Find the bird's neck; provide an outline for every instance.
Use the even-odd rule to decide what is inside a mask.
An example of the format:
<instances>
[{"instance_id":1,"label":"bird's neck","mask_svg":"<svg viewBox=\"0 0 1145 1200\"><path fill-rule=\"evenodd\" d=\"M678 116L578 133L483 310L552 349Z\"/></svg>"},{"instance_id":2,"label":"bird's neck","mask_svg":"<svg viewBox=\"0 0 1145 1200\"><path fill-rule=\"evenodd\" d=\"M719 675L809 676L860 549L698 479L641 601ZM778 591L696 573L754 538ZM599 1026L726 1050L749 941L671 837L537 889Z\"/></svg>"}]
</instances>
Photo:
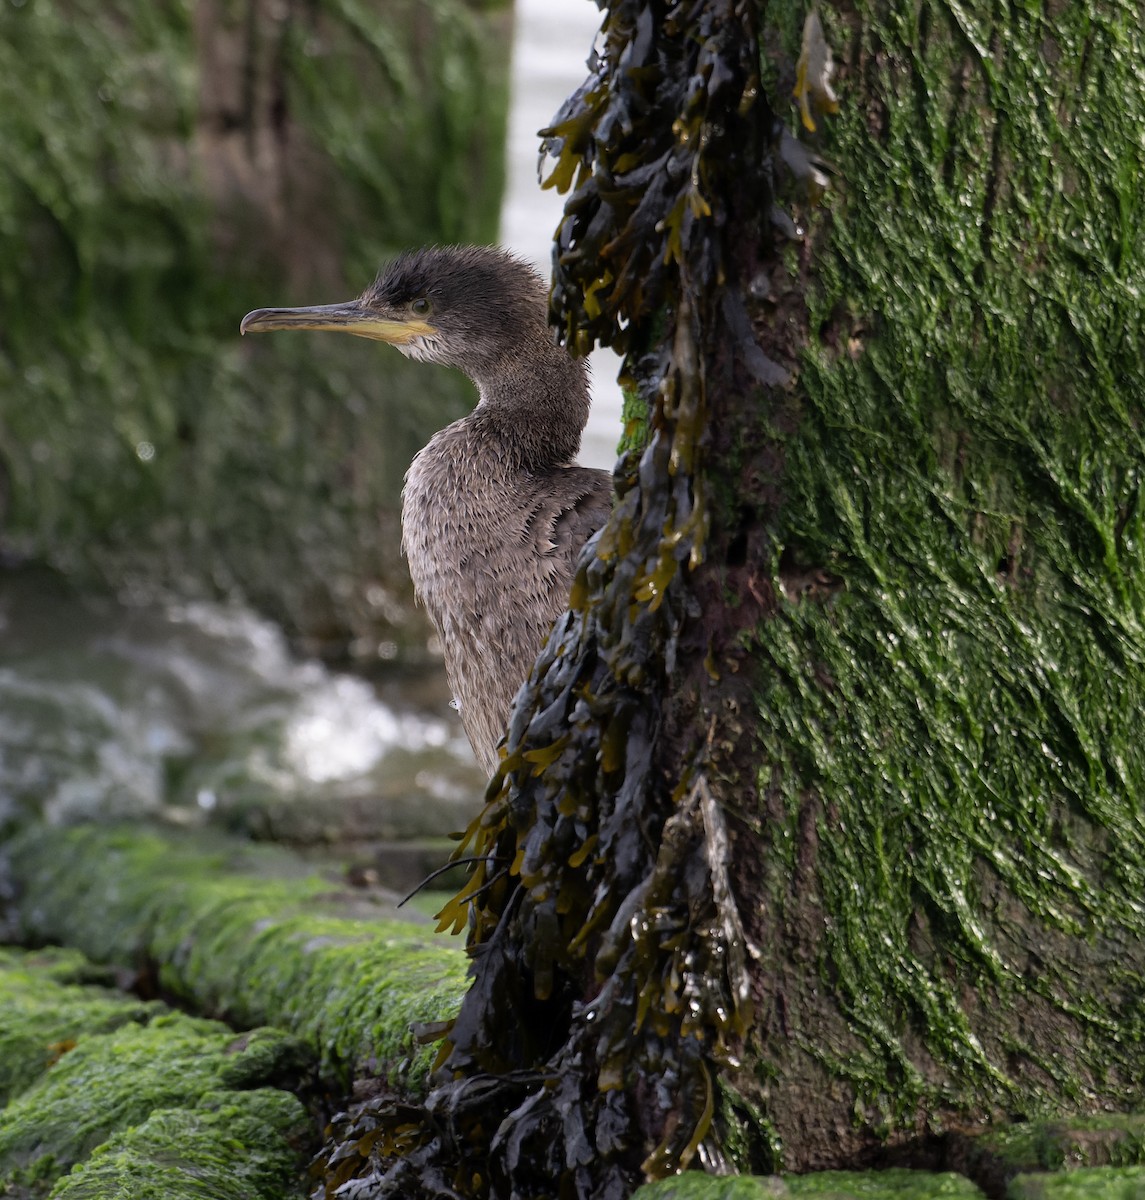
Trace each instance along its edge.
<instances>
[{"instance_id":1,"label":"bird's neck","mask_svg":"<svg viewBox=\"0 0 1145 1200\"><path fill-rule=\"evenodd\" d=\"M564 348L543 341L526 353L496 364L495 368L474 375L481 401L467 420L500 443L510 468L536 473L571 462L577 454L590 406L587 367L583 360L574 360Z\"/></svg>"}]
</instances>

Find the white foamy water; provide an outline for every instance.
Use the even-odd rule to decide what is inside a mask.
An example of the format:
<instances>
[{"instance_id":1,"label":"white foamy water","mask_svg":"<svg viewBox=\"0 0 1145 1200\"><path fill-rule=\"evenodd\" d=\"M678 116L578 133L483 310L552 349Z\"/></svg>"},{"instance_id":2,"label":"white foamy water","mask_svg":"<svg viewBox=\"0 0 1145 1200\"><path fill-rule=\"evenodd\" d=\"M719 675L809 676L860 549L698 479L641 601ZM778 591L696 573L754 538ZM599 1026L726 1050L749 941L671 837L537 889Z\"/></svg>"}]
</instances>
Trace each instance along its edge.
<instances>
[{"instance_id":1,"label":"white foamy water","mask_svg":"<svg viewBox=\"0 0 1145 1200\"><path fill-rule=\"evenodd\" d=\"M293 656L280 629L243 607L207 603L130 606L78 597L38 571L4 575L0 603L5 648L0 673L0 820L14 811L36 809L52 820L153 815L190 824L207 816L269 835L303 840L386 837L448 831L466 824L483 786L458 721L449 711L444 687L433 672L426 707L398 690L394 704L380 697L368 682Z\"/></svg>"}]
</instances>

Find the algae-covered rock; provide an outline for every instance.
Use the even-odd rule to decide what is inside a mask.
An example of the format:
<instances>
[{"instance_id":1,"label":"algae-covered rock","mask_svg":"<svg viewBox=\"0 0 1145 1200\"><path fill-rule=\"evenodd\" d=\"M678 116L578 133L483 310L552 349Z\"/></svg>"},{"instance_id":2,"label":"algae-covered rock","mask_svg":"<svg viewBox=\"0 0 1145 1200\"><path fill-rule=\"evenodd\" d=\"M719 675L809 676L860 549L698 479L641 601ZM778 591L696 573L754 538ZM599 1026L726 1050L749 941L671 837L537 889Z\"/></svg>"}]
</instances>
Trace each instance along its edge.
<instances>
[{"instance_id":1,"label":"algae-covered rock","mask_svg":"<svg viewBox=\"0 0 1145 1200\"><path fill-rule=\"evenodd\" d=\"M311 1127L301 1103L289 1093L269 1088L243 1092L207 1093L195 1108L157 1109L143 1123L117 1132L54 1186L50 1200L108 1200L112 1197L129 1197L133 1200L177 1200L208 1197L212 1200L286 1200L307 1195L301 1172L300 1144Z\"/></svg>"},{"instance_id":2,"label":"algae-covered rock","mask_svg":"<svg viewBox=\"0 0 1145 1200\"><path fill-rule=\"evenodd\" d=\"M108 972L95 967L74 950L50 949L34 952L0 948L0 1106L37 1079L74 1046L81 1035L111 1031L129 1023L145 1022L164 1010L164 1006L130 997L107 986L92 986L93 978L109 985Z\"/></svg>"},{"instance_id":3,"label":"algae-covered rock","mask_svg":"<svg viewBox=\"0 0 1145 1200\"><path fill-rule=\"evenodd\" d=\"M826 1171L800 1176L709 1176L699 1172L691 1172L645 1185L634 1192L632 1200L767 1200L771 1197L782 1198L808 1197L817 1200L983 1200L983 1194L975 1184L959 1174L900 1169L860 1172Z\"/></svg>"},{"instance_id":4,"label":"algae-covered rock","mask_svg":"<svg viewBox=\"0 0 1145 1200\"><path fill-rule=\"evenodd\" d=\"M1013 1180L1006 1194L1007 1200L1143 1200L1145 1196L1145 1167L1106 1167L1082 1169L1058 1174L1022 1175Z\"/></svg>"},{"instance_id":5,"label":"algae-covered rock","mask_svg":"<svg viewBox=\"0 0 1145 1200\"><path fill-rule=\"evenodd\" d=\"M983 1194L977 1186L965 1177L952 1173L935 1173L919 1170L892 1169L879 1171L824 1171L787 1179L792 1197L805 1197L817 1200L984 1200Z\"/></svg>"},{"instance_id":6,"label":"algae-covered rock","mask_svg":"<svg viewBox=\"0 0 1145 1200\"><path fill-rule=\"evenodd\" d=\"M678 1176L644 1185L634 1192L631 1200L765 1200L788 1197L792 1194L785 1181L779 1176L710 1176L697 1172L686 1172Z\"/></svg>"},{"instance_id":7,"label":"algae-covered rock","mask_svg":"<svg viewBox=\"0 0 1145 1200\"><path fill-rule=\"evenodd\" d=\"M200 592L242 592L320 643L371 651L379 637L400 641L408 633L405 572L397 560L396 501L403 471L429 431L464 411L472 391L463 379L347 339L239 343L238 321L250 307L348 298L370 282L382 258L411 243L492 240L502 185L508 8L446 0L301 5L65 0L0 5L0 305L4 313L0 379L0 464L3 548L46 559L75 577L143 588L165 583Z\"/></svg>"},{"instance_id":8,"label":"algae-covered rock","mask_svg":"<svg viewBox=\"0 0 1145 1200\"><path fill-rule=\"evenodd\" d=\"M193 1004L197 1011L224 1016L242 1026L274 1025L291 1031L304 1041L326 1072L343 1072L368 1065L377 1073L405 1076L408 1088L421 1087L432 1054L418 1050L410 1025L448 1020L455 1014L466 985L466 955L423 925L395 919L392 909L346 893L277 850L178 835L87 827L68 830L28 829L11 842L10 870L20 893L15 915L22 937L34 941L65 941L99 962L135 966L152 963L163 988Z\"/></svg>"},{"instance_id":9,"label":"algae-covered rock","mask_svg":"<svg viewBox=\"0 0 1145 1200\"><path fill-rule=\"evenodd\" d=\"M108 1033L83 1036L43 1075L0 1111L0 1178L41 1181L55 1177L83 1160L116 1131L138 1125L156 1110L195 1106L209 1093L254 1088L298 1074L307 1060L298 1042L280 1030L262 1029L241 1036L219 1023L172 1013L155 1017L145 1025L129 1024Z\"/></svg>"},{"instance_id":10,"label":"algae-covered rock","mask_svg":"<svg viewBox=\"0 0 1145 1200\"><path fill-rule=\"evenodd\" d=\"M947 1158L951 1165L972 1175L991 1191L1001 1194L1013 1178L1019 1174L1101 1166L1121 1167L1136 1166L1145 1162L1145 1113L1107 1113L1050 1120L1036 1120L970 1133L955 1132L949 1136Z\"/></svg>"}]
</instances>

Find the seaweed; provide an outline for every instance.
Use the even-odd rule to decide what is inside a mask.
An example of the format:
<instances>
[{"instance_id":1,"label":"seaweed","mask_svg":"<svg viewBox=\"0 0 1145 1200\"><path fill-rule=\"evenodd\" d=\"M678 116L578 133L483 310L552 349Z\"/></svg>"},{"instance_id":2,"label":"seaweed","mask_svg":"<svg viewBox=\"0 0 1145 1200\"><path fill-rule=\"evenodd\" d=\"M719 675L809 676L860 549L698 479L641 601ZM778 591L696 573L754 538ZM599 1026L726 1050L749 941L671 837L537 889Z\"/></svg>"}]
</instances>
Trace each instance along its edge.
<instances>
[{"instance_id":1,"label":"seaweed","mask_svg":"<svg viewBox=\"0 0 1145 1200\"><path fill-rule=\"evenodd\" d=\"M340 1195L558 1195L604 1199L626 1195L638 1179L726 1161L715 1127L718 1066L732 1063L751 1016L745 941L726 872L727 824L709 786L707 729L667 734L681 637L701 609L691 583L704 556L710 520L705 472L710 390L780 385L789 376L759 345L741 297L749 276L772 250L773 155L781 130L760 90L756 5L738 0L663 5L620 0L609 7L592 73L546 131L554 187L571 189L554 249L553 319L561 338L578 354L599 341L624 350L647 415L644 449L630 451L618 466L613 516L580 562L567 615L559 621L515 707L500 768L457 853L482 856L467 884L441 915L442 928L470 929L472 985L441 1049L435 1087L420 1113L391 1103L361 1107L332 1129L332 1147L359 1144L360 1160L332 1148L339 1170L326 1184Z\"/></svg>"}]
</instances>

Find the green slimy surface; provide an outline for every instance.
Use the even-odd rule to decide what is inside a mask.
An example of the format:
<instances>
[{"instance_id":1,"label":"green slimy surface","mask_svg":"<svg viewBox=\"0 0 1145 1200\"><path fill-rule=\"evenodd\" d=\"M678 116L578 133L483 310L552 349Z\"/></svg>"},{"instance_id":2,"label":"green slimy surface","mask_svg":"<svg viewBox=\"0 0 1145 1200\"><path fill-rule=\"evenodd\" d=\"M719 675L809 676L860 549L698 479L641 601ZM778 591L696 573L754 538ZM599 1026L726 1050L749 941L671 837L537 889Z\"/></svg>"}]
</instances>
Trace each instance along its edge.
<instances>
[{"instance_id":1,"label":"green slimy surface","mask_svg":"<svg viewBox=\"0 0 1145 1200\"><path fill-rule=\"evenodd\" d=\"M136 1000L99 983L109 985L111 980L76 952L56 949L33 952L0 949L0 1106L34 1082L83 1035L110 1031L128 1023L144 1022L164 1010L162 1005Z\"/></svg>"},{"instance_id":2,"label":"green slimy surface","mask_svg":"<svg viewBox=\"0 0 1145 1200\"><path fill-rule=\"evenodd\" d=\"M295 1098L282 1090L262 1089L247 1092L207 1093L194 1109L164 1109L153 1112L144 1122L113 1135L52 1188L50 1200L104 1200L115 1195L136 1200L178 1200L209 1196L214 1200L285 1200L306 1196L299 1150L312 1130L305 1112Z\"/></svg>"},{"instance_id":3,"label":"green slimy surface","mask_svg":"<svg viewBox=\"0 0 1145 1200\"><path fill-rule=\"evenodd\" d=\"M818 1197L822 1200L965 1200L982 1200L983 1194L972 1182L960 1175L899 1169L895 1170L860 1172L830 1171L786 1178L792 1197Z\"/></svg>"},{"instance_id":4,"label":"green slimy surface","mask_svg":"<svg viewBox=\"0 0 1145 1200\"><path fill-rule=\"evenodd\" d=\"M158 964L160 984L204 1012L222 1015L239 1026L273 1025L290 1030L310 1047L325 1071L346 1072L369 1062L375 1071L411 1072L406 1083L415 1088L433 1054L429 1048L416 1053L410 1023L446 1020L454 1014L465 986L466 957L424 928L394 920L357 920L325 914L338 908L331 883L314 875L292 878L258 877L258 864L264 860L280 871L279 859L251 849L210 850L208 841L94 828L25 831L13 845L12 867L23 894L20 910L25 938L66 941L99 962L134 964L146 958Z\"/></svg>"},{"instance_id":5,"label":"green slimy surface","mask_svg":"<svg viewBox=\"0 0 1145 1200\"><path fill-rule=\"evenodd\" d=\"M743 812L767 848L765 909L776 916L758 940L783 958L812 926L822 929L815 980L800 980L786 996L795 1039L828 1077L853 1088L856 1118L879 1136L943 1109L977 1116L1070 1111L1098 1095L1118 1109L1141 1104L1145 833L1138 810L1145 774L1139 715L1145 705L1145 526L1141 504L1143 242L1129 234L1140 217L1138 130L1145 111L1135 65L1145 51L1137 9L1120 3L1023 8L861 3L822 15L827 38L844 64L840 109L813 144L840 172L822 214L807 214L815 265L807 296L810 336L793 396L767 406L758 432L781 456L769 583L776 610L741 636L755 688L749 761L759 793ZM815 990L826 988L839 1023L821 1026ZM782 25L790 56L798 52L798 21ZM781 1075L800 1071L780 1046Z\"/></svg>"},{"instance_id":6,"label":"green slimy surface","mask_svg":"<svg viewBox=\"0 0 1145 1200\"><path fill-rule=\"evenodd\" d=\"M787 1197L792 1194L785 1181L779 1176L762 1177L740 1176L713 1177L697 1172L686 1172L680 1175L643 1185L633 1193L633 1200L767 1200L772 1197Z\"/></svg>"},{"instance_id":7,"label":"green slimy surface","mask_svg":"<svg viewBox=\"0 0 1145 1200\"><path fill-rule=\"evenodd\" d=\"M821 1200L976 1200L982 1200L984 1194L962 1175L898 1169L894 1170L859 1172L828 1171L799 1176L739 1176L717 1177L691 1172L643 1186L634 1193L633 1200L765 1200L769 1197L815 1197Z\"/></svg>"},{"instance_id":8,"label":"green slimy surface","mask_svg":"<svg viewBox=\"0 0 1145 1200\"><path fill-rule=\"evenodd\" d=\"M1034 1122L1001 1127L974 1137L970 1143L977 1154L990 1157L1012 1169L1052 1171L1079 1166L1135 1166L1145 1161L1145 1116L1138 1114L1101 1114L1093 1116Z\"/></svg>"},{"instance_id":9,"label":"green slimy surface","mask_svg":"<svg viewBox=\"0 0 1145 1200\"><path fill-rule=\"evenodd\" d=\"M1141 1200L1145 1195L1145 1168L1136 1167L1122 1168L1107 1167L1076 1170L1054 1175L1022 1175L1013 1180L1006 1194L1007 1200Z\"/></svg>"},{"instance_id":10,"label":"green slimy surface","mask_svg":"<svg viewBox=\"0 0 1145 1200\"><path fill-rule=\"evenodd\" d=\"M145 1025L127 1024L111 1032L83 1035L53 1066L0 1110L0 1178L22 1185L53 1180L84 1159L116 1132L137 1126L157 1110L196 1106L211 1093L226 1092L221 1104L242 1107L241 1090L299 1073L306 1059L298 1042L279 1031L263 1029L241 1037L221 1024L168 1013L154 1017ZM278 1099L267 1101L267 1112L289 1110L294 1128L303 1120L301 1104L285 1093L273 1093ZM220 1138L220 1152L227 1143Z\"/></svg>"}]
</instances>

